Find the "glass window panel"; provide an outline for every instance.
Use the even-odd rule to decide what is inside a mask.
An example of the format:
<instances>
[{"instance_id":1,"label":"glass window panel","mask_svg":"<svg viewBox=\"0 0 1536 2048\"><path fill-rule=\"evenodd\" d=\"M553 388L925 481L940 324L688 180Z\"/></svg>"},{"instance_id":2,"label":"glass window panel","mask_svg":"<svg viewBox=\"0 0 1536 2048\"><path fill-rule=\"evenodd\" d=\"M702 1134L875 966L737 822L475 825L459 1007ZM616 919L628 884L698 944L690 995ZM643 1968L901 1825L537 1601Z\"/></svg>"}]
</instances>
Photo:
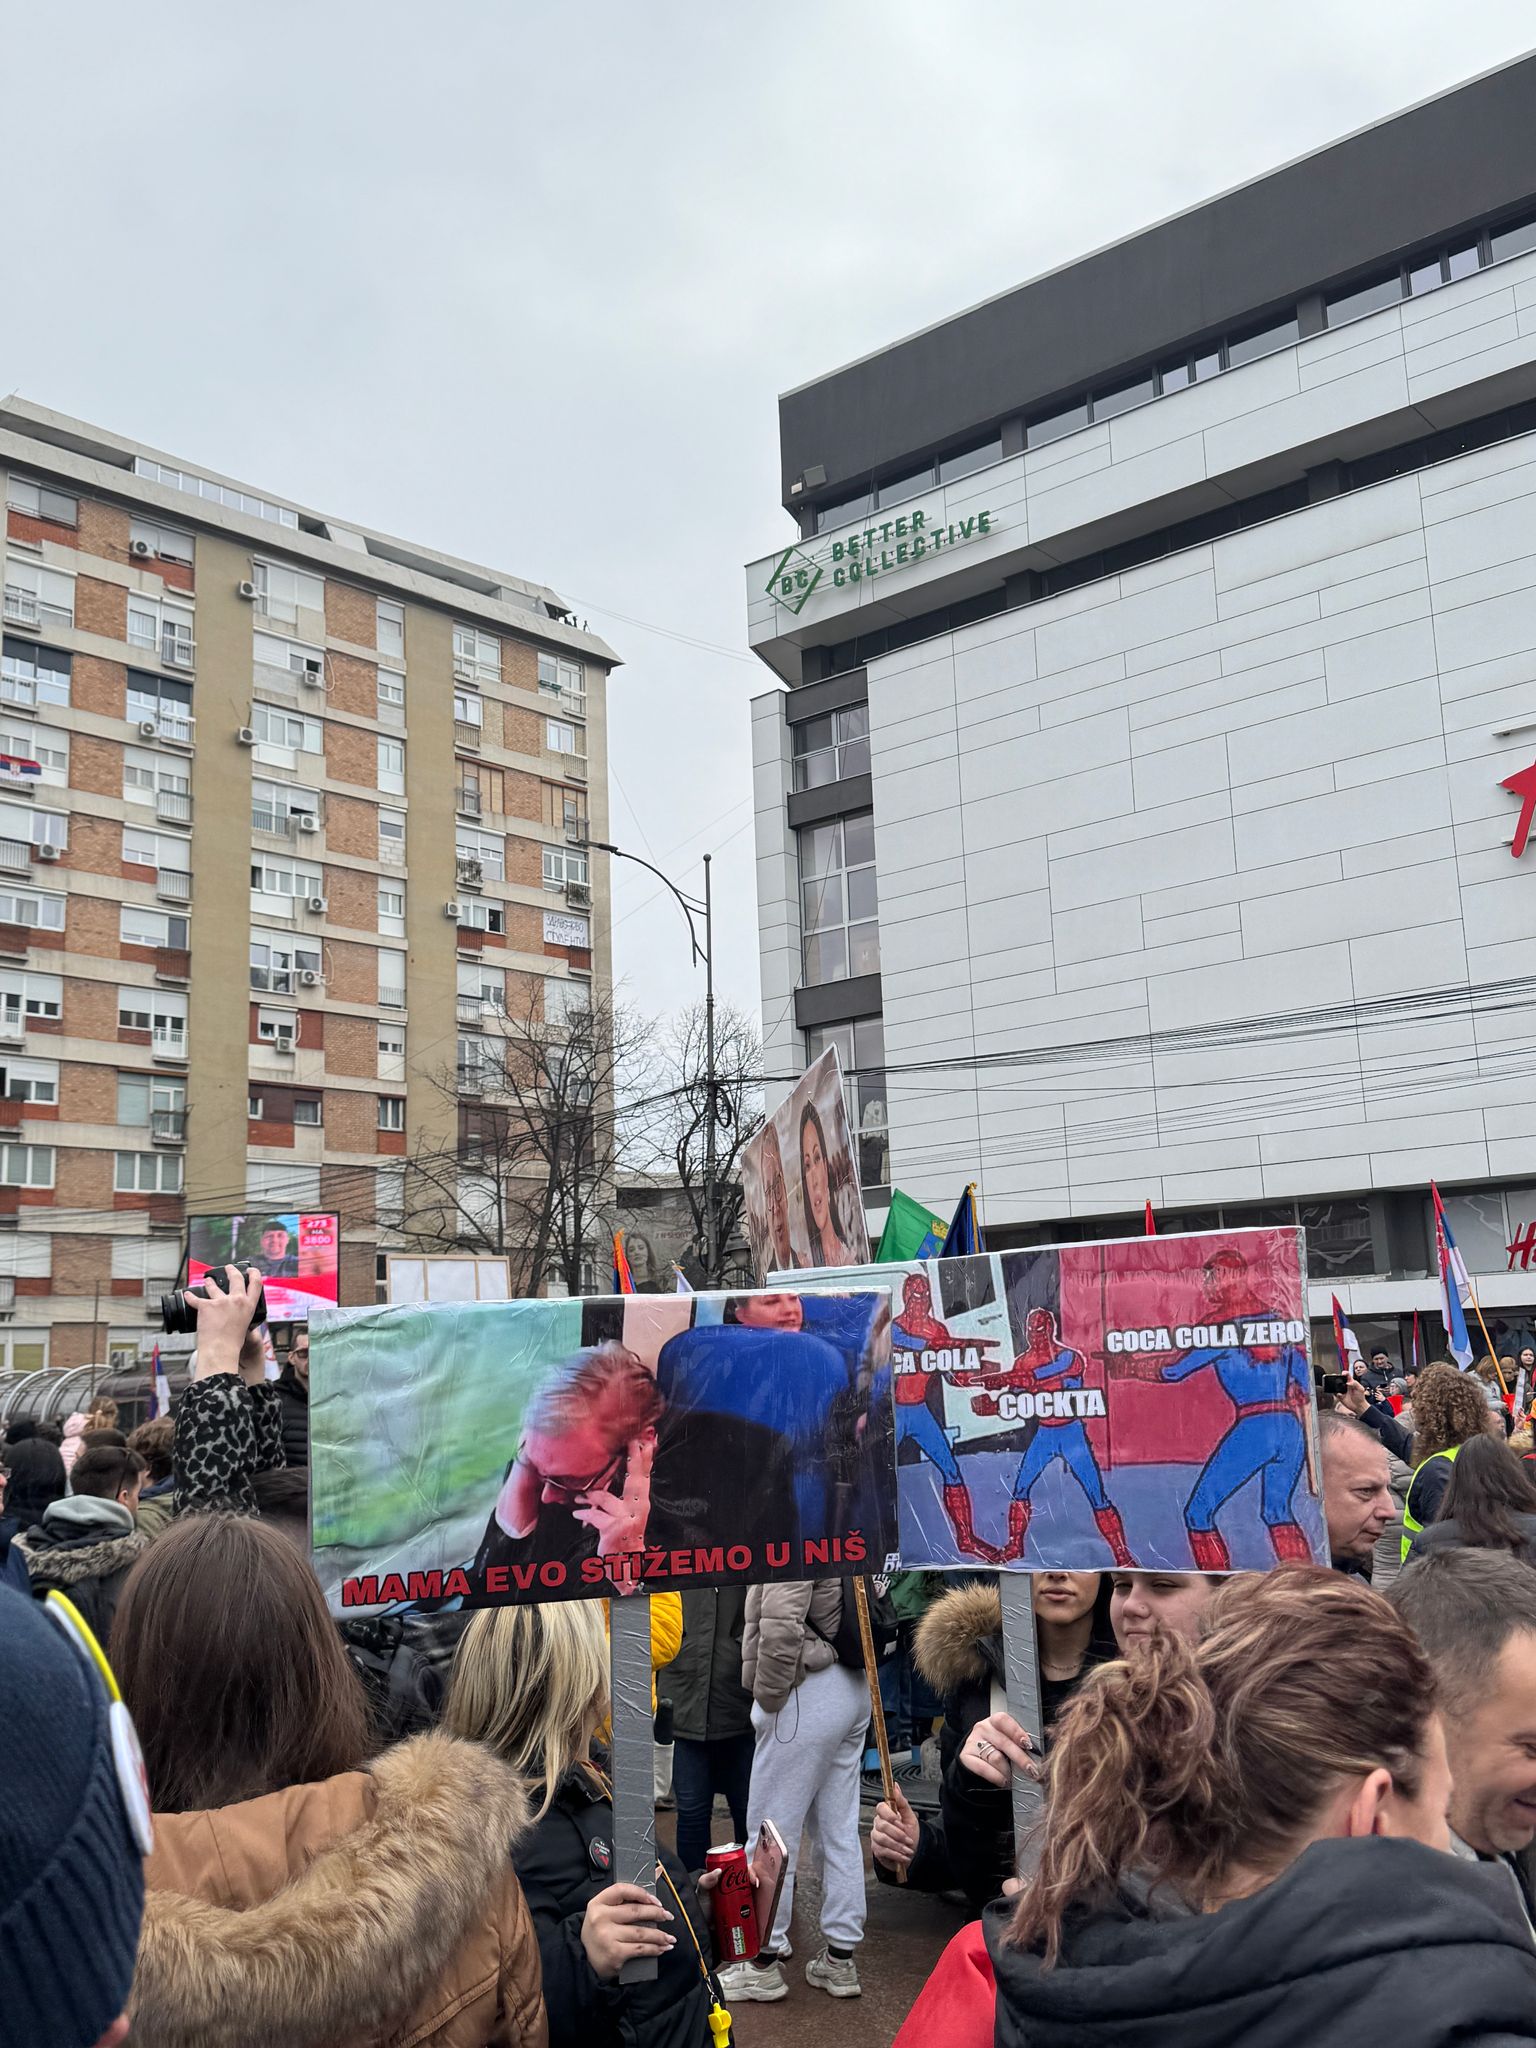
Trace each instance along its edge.
<instances>
[{"instance_id":1,"label":"glass window panel","mask_svg":"<svg viewBox=\"0 0 1536 2048\"><path fill-rule=\"evenodd\" d=\"M797 756L794 763L794 787L798 790L824 786L837 780L837 754L835 749L829 747L820 752Z\"/></svg>"},{"instance_id":2,"label":"glass window panel","mask_svg":"<svg viewBox=\"0 0 1536 2048\"><path fill-rule=\"evenodd\" d=\"M1309 1275L1318 1279L1372 1274L1373 1268L1370 1204L1364 1197L1299 1205L1298 1220L1306 1231L1306 1250Z\"/></svg>"},{"instance_id":3,"label":"glass window panel","mask_svg":"<svg viewBox=\"0 0 1536 2048\"><path fill-rule=\"evenodd\" d=\"M841 866L841 827L838 821L803 829L800 834L800 853L802 874L809 877L829 874Z\"/></svg>"},{"instance_id":4,"label":"glass window panel","mask_svg":"<svg viewBox=\"0 0 1536 2048\"><path fill-rule=\"evenodd\" d=\"M978 445L940 459L938 466L939 483L955 481L1001 459L1002 449L1000 436L995 436Z\"/></svg>"},{"instance_id":5,"label":"glass window panel","mask_svg":"<svg viewBox=\"0 0 1536 2048\"><path fill-rule=\"evenodd\" d=\"M1063 411L1028 422L1025 444L1031 449L1048 444L1075 432L1088 425L1088 406L1085 400Z\"/></svg>"},{"instance_id":6,"label":"glass window panel","mask_svg":"<svg viewBox=\"0 0 1536 2048\"><path fill-rule=\"evenodd\" d=\"M1408 277L1408 287L1410 295L1419 295L1439 288L1445 280L1441 259L1437 256L1426 263L1411 268Z\"/></svg>"},{"instance_id":7,"label":"glass window panel","mask_svg":"<svg viewBox=\"0 0 1536 2048\"><path fill-rule=\"evenodd\" d=\"M794 728L793 743L795 754L800 756L830 747L833 742L833 720L830 716L814 719Z\"/></svg>"},{"instance_id":8,"label":"glass window panel","mask_svg":"<svg viewBox=\"0 0 1536 2048\"><path fill-rule=\"evenodd\" d=\"M847 977L847 947L846 934L841 930L821 935L809 937L806 942L806 981L814 985Z\"/></svg>"},{"instance_id":9,"label":"glass window panel","mask_svg":"<svg viewBox=\"0 0 1536 2048\"><path fill-rule=\"evenodd\" d=\"M1478 242L1474 242L1449 251L1447 259L1447 269L1450 280L1455 281L1473 273L1480 267L1480 252Z\"/></svg>"},{"instance_id":10,"label":"glass window panel","mask_svg":"<svg viewBox=\"0 0 1536 2048\"><path fill-rule=\"evenodd\" d=\"M1154 378L1150 373L1141 379L1109 391L1094 393L1092 403L1093 417L1096 422L1112 417L1149 401L1156 395Z\"/></svg>"},{"instance_id":11,"label":"glass window panel","mask_svg":"<svg viewBox=\"0 0 1536 2048\"><path fill-rule=\"evenodd\" d=\"M843 822L845 855L846 865L851 868L874 860L875 854L872 811L849 816Z\"/></svg>"},{"instance_id":12,"label":"glass window panel","mask_svg":"<svg viewBox=\"0 0 1536 2048\"><path fill-rule=\"evenodd\" d=\"M1193 377L1197 382L1219 375L1223 367L1221 351L1219 347L1196 356L1193 365Z\"/></svg>"},{"instance_id":13,"label":"glass window panel","mask_svg":"<svg viewBox=\"0 0 1536 2048\"><path fill-rule=\"evenodd\" d=\"M818 931L831 926L839 926L844 922L843 911L842 878L835 875L805 882L802 886L804 924L806 931Z\"/></svg>"},{"instance_id":14,"label":"glass window panel","mask_svg":"<svg viewBox=\"0 0 1536 2048\"><path fill-rule=\"evenodd\" d=\"M867 736L869 731L869 707L867 703L846 708L835 714L837 725L837 738L844 740Z\"/></svg>"},{"instance_id":15,"label":"glass window panel","mask_svg":"<svg viewBox=\"0 0 1536 2048\"><path fill-rule=\"evenodd\" d=\"M934 468L930 465L921 469L882 483L878 489L878 505L883 508L920 494L934 486Z\"/></svg>"},{"instance_id":16,"label":"glass window panel","mask_svg":"<svg viewBox=\"0 0 1536 2048\"><path fill-rule=\"evenodd\" d=\"M848 934L850 974L856 976L879 972L880 962L878 924L870 923L850 927Z\"/></svg>"},{"instance_id":17,"label":"glass window panel","mask_svg":"<svg viewBox=\"0 0 1536 2048\"><path fill-rule=\"evenodd\" d=\"M1164 365L1159 372L1159 381L1161 392L1165 395L1187 387L1191 381L1191 373L1188 361Z\"/></svg>"},{"instance_id":18,"label":"glass window panel","mask_svg":"<svg viewBox=\"0 0 1536 2048\"><path fill-rule=\"evenodd\" d=\"M1489 240L1491 262L1497 262L1526 252L1536 247L1536 216L1528 220L1508 226L1492 233Z\"/></svg>"},{"instance_id":19,"label":"glass window panel","mask_svg":"<svg viewBox=\"0 0 1536 2048\"><path fill-rule=\"evenodd\" d=\"M877 911L876 870L871 866L850 872L846 878L848 920L873 918Z\"/></svg>"},{"instance_id":20,"label":"glass window panel","mask_svg":"<svg viewBox=\"0 0 1536 2048\"><path fill-rule=\"evenodd\" d=\"M822 507L817 514L816 527L818 532L844 525L867 516L873 508L873 494L867 491L842 501Z\"/></svg>"},{"instance_id":21,"label":"glass window panel","mask_svg":"<svg viewBox=\"0 0 1536 2048\"><path fill-rule=\"evenodd\" d=\"M838 751L837 770L839 779L870 772L870 751L868 738L859 738L843 745Z\"/></svg>"},{"instance_id":22,"label":"glass window panel","mask_svg":"<svg viewBox=\"0 0 1536 2048\"><path fill-rule=\"evenodd\" d=\"M1297 341L1299 333L1297 319L1291 318L1228 340L1227 357L1229 368L1236 367L1293 344Z\"/></svg>"},{"instance_id":23,"label":"glass window panel","mask_svg":"<svg viewBox=\"0 0 1536 2048\"><path fill-rule=\"evenodd\" d=\"M1400 274L1395 271L1349 291L1329 298L1326 303L1328 326L1338 326L1398 303L1403 295Z\"/></svg>"}]
</instances>

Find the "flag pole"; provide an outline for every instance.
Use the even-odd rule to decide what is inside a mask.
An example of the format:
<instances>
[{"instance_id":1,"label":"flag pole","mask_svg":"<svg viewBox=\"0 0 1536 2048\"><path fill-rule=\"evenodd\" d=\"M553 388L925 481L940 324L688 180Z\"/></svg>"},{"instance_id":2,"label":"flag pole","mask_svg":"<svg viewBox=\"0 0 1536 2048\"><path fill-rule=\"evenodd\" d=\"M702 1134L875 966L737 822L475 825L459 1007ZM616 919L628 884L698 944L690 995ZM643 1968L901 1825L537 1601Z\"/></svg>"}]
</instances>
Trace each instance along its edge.
<instances>
[{"instance_id":1,"label":"flag pole","mask_svg":"<svg viewBox=\"0 0 1536 2048\"><path fill-rule=\"evenodd\" d=\"M1487 1349L1487 1354L1493 1361L1501 1389L1507 1398L1511 1391L1504 1379L1496 1351L1486 1325L1469 1272L1468 1277L1468 1290Z\"/></svg>"}]
</instances>

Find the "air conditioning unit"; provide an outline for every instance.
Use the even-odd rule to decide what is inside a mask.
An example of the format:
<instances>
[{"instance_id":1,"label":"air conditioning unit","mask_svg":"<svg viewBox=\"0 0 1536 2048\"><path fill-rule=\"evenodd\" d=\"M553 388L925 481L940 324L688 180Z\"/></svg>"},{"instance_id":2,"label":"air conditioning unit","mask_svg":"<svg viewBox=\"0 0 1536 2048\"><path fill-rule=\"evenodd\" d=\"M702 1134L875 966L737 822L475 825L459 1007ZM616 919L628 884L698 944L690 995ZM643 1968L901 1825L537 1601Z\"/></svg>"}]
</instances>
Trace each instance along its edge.
<instances>
[{"instance_id":1,"label":"air conditioning unit","mask_svg":"<svg viewBox=\"0 0 1536 2048\"><path fill-rule=\"evenodd\" d=\"M137 727L138 734L141 738L153 739L159 736L160 727L157 720L151 719L143 719L138 722Z\"/></svg>"},{"instance_id":2,"label":"air conditioning unit","mask_svg":"<svg viewBox=\"0 0 1536 2048\"><path fill-rule=\"evenodd\" d=\"M298 671L299 681L312 688L323 689L325 685L323 668L307 665Z\"/></svg>"},{"instance_id":3,"label":"air conditioning unit","mask_svg":"<svg viewBox=\"0 0 1536 2048\"><path fill-rule=\"evenodd\" d=\"M309 912L316 915L324 915L328 910L328 899L323 896L311 896L306 899L306 907Z\"/></svg>"},{"instance_id":4,"label":"air conditioning unit","mask_svg":"<svg viewBox=\"0 0 1536 2048\"><path fill-rule=\"evenodd\" d=\"M235 736L238 744L245 747L254 747L258 742L257 735L253 728L246 726L238 728Z\"/></svg>"},{"instance_id":5,"label":"air conditioning unit","mask_svg":"<svg viewBox=\"0 0 1536 2048\"><path fill-rule=\"evenodd\" d=\"M319 831L319 819L314 813L297 813L297 829L302 833L312 834Z\"/></svg>"},{"instance_id":6,"label":"air conditioning unit","mask_svg":"<svg viewBox=\"0 0 1536 2048\"><path fill-rule=\"evenodd\" d=\"M135 539L130 542L130 551L133 556L146 559L154 554L154 549L150 543L141 539Z\"/></svg>"},{"instance_id":7,"label":"air conditioning unit","mask_svg":"<svg viewBox=\"0 0 1536 2048\"><path fill-rule=\"evenodd\" d=\"M285 1033L268 1042L272 1051L279 1055L296 1056L296 1035Z\"/></svg>"},{"instance_id":8,"label":"air conditioning unit","mask_svg":"<svg viewBox=\"0 0 1536 2048\"><path fill-rule=\"evenodd\" d=\"M257 588L254 582L249 580L242 580L236 585L237 596L243 600L253 602L257 596Z\"/></svg>"},{"instance_id":9,"label":"air conditioning unit","mask_svg":"<svg viewBox=\"0 0 1536 2048\"><path fill-rule=\"evenodd\" d=\"M310 988L319 986L323 980L319 971L311 969L300 970L298 980L300 986Z\"/></svg>"},{"instance_id":10,"label":"air conditioning unit","mask_svg":"<svg viewBox=\"0 0 1536 2048\"><path fill-rule=\"evenodd\" d=\"M39 860L47 862L58 862L62 856L62 849L56 845L45 841L34 846L35 857Z\"/></svg>"},{"instance_id":11,"label":"air conditioning unit","mask_svg":"<svg viewBox=\"0 0 1536 2048\"><path fill-rule=\"evenodd\" d=\"M445 918L458 923L461 916L461 904L455 900L449 900L443 904L443 914Z\"/></svg>"}]
</instances>

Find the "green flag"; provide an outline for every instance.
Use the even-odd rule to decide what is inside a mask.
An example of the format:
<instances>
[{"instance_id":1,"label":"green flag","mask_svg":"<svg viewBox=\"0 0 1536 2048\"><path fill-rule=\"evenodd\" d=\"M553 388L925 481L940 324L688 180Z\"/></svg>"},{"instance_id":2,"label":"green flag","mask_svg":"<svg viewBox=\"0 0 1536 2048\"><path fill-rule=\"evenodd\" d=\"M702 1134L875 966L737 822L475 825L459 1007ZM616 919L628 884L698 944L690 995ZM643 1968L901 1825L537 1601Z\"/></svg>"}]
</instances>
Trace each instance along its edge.
<instances>
[{"instance_id":1,"label":"green flag","mask_svg":"<svg viewBox=\"0 0 1536 2048\"><path fill-rule=\"evenodd\" d=\"M945 1221L897 1189L893 1189L888 1213L875 1257L877 1263L908 1262L937 1256L944 1241L947 1228Z\"/></svg>"}]
</instances>

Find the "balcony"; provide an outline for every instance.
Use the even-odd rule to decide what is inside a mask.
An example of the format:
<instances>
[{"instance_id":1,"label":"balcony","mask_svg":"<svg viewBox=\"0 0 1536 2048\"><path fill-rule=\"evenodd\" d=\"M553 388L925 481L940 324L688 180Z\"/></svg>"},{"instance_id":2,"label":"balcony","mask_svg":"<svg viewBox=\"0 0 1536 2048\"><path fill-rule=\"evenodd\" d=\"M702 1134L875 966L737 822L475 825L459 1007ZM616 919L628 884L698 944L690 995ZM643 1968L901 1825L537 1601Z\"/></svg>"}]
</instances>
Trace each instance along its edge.
<instances>
[{"instance_id":1,"label":"balcony","mask_svg":"<svg viewBox=\"0 0 1536 2048\"><path fill-rule=\"evenodd\" d=\"M185 1143L186 1123L186 1112L182 1110L152 1110L150 1117L150 1131L152 1144L164 1146L176 1146Z\"/></svg>"},{"instance_id":2,"label":"balcony","mask_svg":"<svg viewBox=\"0 0 1536 2048\"><path fill-rule=\"evenodd\" d=\"M461 786L457 789L455 800L457 813L461 816L477 820L483 815L481 797L478 789Z\"/></svg>"},{"instance_id":3,"label":"balcony","mask_svg":"<svg viewBox=\"0 0 1536 2048\"><path fill-rule=\"evenodd\" d=\"M572 908L585 910L590 909L592 900L590 887L586 882L567 881L564 890L565 899Z\"/></svg>"},{"instance_id":4,"label":"balcony","mask_svg":"<svg viewBox=\"0 0 1536 2048\"><path fill-rule=\"evenodd\" d=\"M459 887L479 890L484 884L484 867L480 859L461 855L456 858L456 880Z\"/></svg>"},{"instance_id":5,"label":"balcony","mask_svg":"<svg viewBox=\"0 0 1536 2048\"><path fill-rule=\"evenodd\" d=\"M195 661L195 643L189 635L167 629L161 632L160 657L164 666L188 670L193 668Z\"/></svg>"},{"instance_id":6,"label":"balcony","mask_svg":"<svg viewBox=\"0 0 1536 2048\"><path fill-rule=\"evenodd\" d=\"M3 592L3 623L36 631L41 629L41 603L37 594L19 587L6 585Z\"/></svg>"},{"instance_id":7,"label":"balcony","mask_svg":"<svg viewBox=\"0 0 1536 2048\"><path fill-rule=\"evenodd\" d=\"M157 871L156 894L162 901L182 903L190 902L192 891L192 878L190 872L173 869L162 868Z\"/></svg>"},{"instance_id":8,"label":"balcony","mask_svg":"<svg viewBox=\"0 0 1536 2048\"><path fill-rule=\"evenodd\" d=\"M140 739L155 740L190 749L193 744L195 715L179 706L160 703L151 708L130 706L129 717L136 726Z\"/></svg>"},{"instance_id":9,"label":"balcony","mask_svg":"<svg viewBox=\"0 0 1536 2048\"><path fill-rule=\"evenodd\" d=\"M0 1315L9 1315L14 1313L16 1298L16 1281L13 1275L0 1276Z\"/></svg>"},{"instance_id":10,"label":"balcony","mask_svg":"<svg viewBox=\"0 0 1536 2048\"><path fill-rule=\"evenodd\" d=\"M187 1035L184 1023L179 1023L174 1026L166 1022L156 1022L152 1031L152 1054L155 1059L185 1063L187 1058Z\"/></svg>"},{"instance_id":11,"label":"balcony","mask_svg":"<svg viewBox=\"0 0 1536 2048\"><path fill-rule=\"evenodd\" d=\"M454 726L454 743L457 748L466 751L479 751L481 746L483 727L479 724L455 719Z\"/></svg>"},{"instance_id":12,"label":"balcony","mask_svg":"<svg viewBox=\"0 0 1536 2048\"><path fill-rule=\"evenodd\" d=\"M0 674L0 704L29 712L35 712L37 705L37 691L35 679L7 672Z\"/></svg>"},{"instance_id":13,"label":"balcony","mask_svg":"<svg viewBox=\"0 0 1536 2048\"><path fill-rule=\"evenodd\" d=\"M30 871L33 850L31 842L8 837L0 837L0 871L15 873L25 873Z\"/></svg>"},{"instance_id":14,"label":"balcony","mask_svg":"<svg viewBox=\"0 0 1536 2048\"><path fill-rule=\"evenodd\" d=\"M178 825L190 825L192 821L192 798L190 793L158 790L155 795L155 810L157 822Z\"/></svg>"}]
</instances>

